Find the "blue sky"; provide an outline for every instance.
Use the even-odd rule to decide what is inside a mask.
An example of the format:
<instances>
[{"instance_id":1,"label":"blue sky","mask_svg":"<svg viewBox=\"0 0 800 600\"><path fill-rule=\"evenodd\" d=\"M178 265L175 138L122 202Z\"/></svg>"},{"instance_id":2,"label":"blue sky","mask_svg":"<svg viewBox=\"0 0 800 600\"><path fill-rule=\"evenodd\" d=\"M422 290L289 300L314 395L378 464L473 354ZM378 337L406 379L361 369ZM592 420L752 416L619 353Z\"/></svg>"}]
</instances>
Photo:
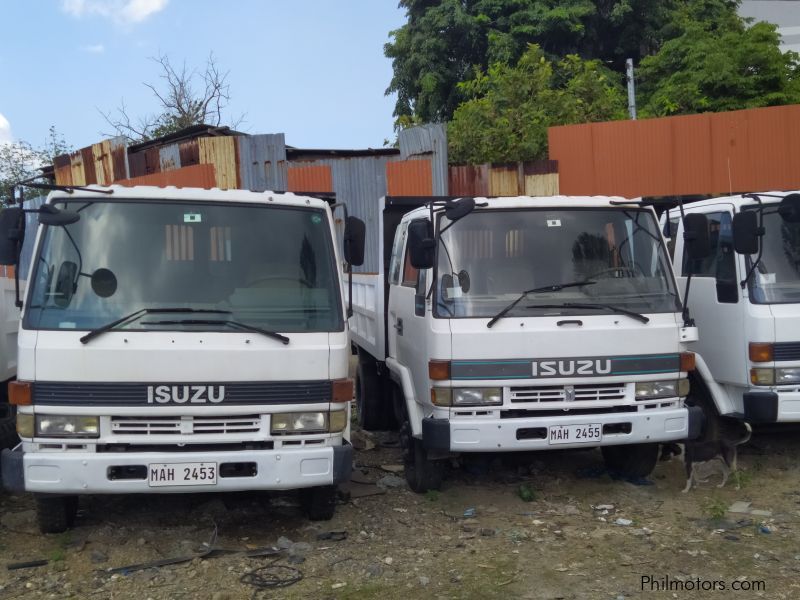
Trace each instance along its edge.
<instances>
[{"instance_id":1,"label":"blue sky","mask_svg":"<svg viewBox=\"0 0 800 600\"><path fill-rule=\"evenodd\" d=\"M142 82L156 82L161 70L149 57L165 54L175 63L201 68L212 51L220 68L229 71L231 101L226 111L231 117L246 115L240 129L249 133L286 133L287 144L299 147L338 148L380 147L392 134L394 98L383 95L392 75L391 62L382 55L390 31L402 25L405 19L395 0L225 0L0 0L0 23L4 24L0 45L0 141L23 140L42 146L52 124L74 148L90 145L111 129L97 110L113 111L123 98L131 116L156 113L159 104Z\"/></svg>"}]
</instances>

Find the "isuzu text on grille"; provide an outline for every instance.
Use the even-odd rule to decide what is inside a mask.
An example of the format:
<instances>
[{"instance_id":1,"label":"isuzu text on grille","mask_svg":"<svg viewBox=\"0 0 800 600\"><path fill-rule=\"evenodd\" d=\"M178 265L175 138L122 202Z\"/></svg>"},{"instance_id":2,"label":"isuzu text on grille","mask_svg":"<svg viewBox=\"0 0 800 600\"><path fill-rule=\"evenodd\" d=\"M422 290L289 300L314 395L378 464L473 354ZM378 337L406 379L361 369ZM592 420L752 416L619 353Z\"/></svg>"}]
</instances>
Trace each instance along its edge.
<instances>
[{"instance_id":1,"label":"isuzu text on grille","mask_svg":"<svg viewBox=\"0 0 800 600\"><path fill-rule=\"evenodd\" d=\"M532 373L533 377L562 375L564 376L575 375L609 374L611 371L611 362L609 359L599 360L572 360L532 361Z\"/></svg>"},{"instance_id":2,"label":"isuzu text on grille","mask_svg":"<svg viewBox=\"0 0 800 600\"><path fill-rule=\"evenodd\" d=\"M173 386L162 385L158 386L148 386L147 391L147 401L149 404L156 403L176 403L180 404L187 403L219 403L223 401L225 397L225 386L199 385L193 385Z\"/></svg>"}]
</instances>

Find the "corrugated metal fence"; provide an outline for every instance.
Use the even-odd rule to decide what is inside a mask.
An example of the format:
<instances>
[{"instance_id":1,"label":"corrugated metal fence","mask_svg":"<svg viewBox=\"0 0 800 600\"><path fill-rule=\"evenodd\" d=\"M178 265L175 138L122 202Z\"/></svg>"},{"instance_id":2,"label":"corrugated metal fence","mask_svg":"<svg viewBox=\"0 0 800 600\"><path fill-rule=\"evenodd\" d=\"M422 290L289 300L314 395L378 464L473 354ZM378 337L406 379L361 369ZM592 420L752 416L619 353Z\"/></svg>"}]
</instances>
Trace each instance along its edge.
<instances>
[{"instance_id":1,"label":"corrugated metal fence","mask_svg":"<svg viewBox=\"0 0 800 600\"><path fill-rule=\"evenodd\" d=\"M622 121L555 127L549 130L549 156L559 162L560 193L570 195L620 195L628 197L734 193L769 189L792 190L800 187L800 105L786 106L632 121Z\"/></svg>"},{"instance_id":2,"label":"corrugated metal fence","mask_svg":"<svg viewBox=\"0 0 800 600\"><path fill-rule=\"evenodd\" d=\"M449 194L456 196L518 196L522 195L539 196L559 195L558 161L548 160L520 163L493 165L487 164L479 165L453 166L449 167Z\"/></svg>"}]
</instances>

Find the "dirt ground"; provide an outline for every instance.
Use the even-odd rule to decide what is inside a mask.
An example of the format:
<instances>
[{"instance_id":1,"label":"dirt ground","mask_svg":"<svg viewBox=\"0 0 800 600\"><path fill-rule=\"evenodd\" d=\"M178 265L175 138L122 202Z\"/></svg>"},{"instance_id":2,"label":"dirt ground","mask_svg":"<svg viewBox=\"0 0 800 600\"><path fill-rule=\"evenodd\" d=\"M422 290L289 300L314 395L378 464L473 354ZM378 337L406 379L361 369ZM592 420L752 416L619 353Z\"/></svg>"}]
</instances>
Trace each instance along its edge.
<instances>
[{"instance_id":1,"label":"dirt ground","mask_svg":"<svg viewBox=\"0 0 800 600\"><path fill-rule=\"evenodd\" d=\"M261 598L566 598L800 598L800 495L798 430L760 431L740 453L740 491L733 482L718 490L714 479L685 495L682 463L677 459L659 464L648 486L613 480L604 472L598 450L542 453L471 461L451 469L441 492L417 495L401 484L402 472L391 473L401 461L395 438L389 434L375 436L376 448L357 452L355 480L381 484L351 483L332 521L312 524L303 517L293 494L221 494L83 498L76 528L65 535L39 535L30 496L0 495L0 598L230 599ZM219 553L173 565L109 572L116 567L207 552L205 543L221 549L275 554L253 557L240 553ZM245 577L256 570L287 587L255 587ZM727 512L735 501L749 502L756 514ZM37 560L49 561L40 567L8 570L8 564ZM673 586L671 591L658 591L650 582Z\"/></svg>"}]
</instances>

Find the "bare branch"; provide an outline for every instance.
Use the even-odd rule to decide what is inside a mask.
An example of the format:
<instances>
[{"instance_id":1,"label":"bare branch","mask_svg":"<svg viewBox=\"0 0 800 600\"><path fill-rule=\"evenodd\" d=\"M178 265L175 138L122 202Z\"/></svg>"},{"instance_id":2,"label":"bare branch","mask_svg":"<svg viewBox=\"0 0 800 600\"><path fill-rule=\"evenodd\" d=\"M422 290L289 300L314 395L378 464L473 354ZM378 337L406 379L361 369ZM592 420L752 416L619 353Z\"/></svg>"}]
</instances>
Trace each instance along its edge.
<instances>
[{"instance_id":1,"label":"bare branch","mask_svg":"<svg viewBox=\"0 0 800 600\"><path fill-rule=\"evenodd\" d=\"M167 55L161 54L150 59L161 69L156 83L143 83L159 103L159 114L142 117L134 124L123 101L115 113L98 111L118 135L123 135L132 141L144 140L164 135L194 125L205 123L219 127L225 120L224 110L230 100L229 85L227 81L229 72L220 70L213 53L209 53L203 72L189 68L184 60L178 68L173 64ZM244 119L242 115L232 124L237 125ZM198 94L197 88L203 92Z\"/></svg>"}]
</instances>

